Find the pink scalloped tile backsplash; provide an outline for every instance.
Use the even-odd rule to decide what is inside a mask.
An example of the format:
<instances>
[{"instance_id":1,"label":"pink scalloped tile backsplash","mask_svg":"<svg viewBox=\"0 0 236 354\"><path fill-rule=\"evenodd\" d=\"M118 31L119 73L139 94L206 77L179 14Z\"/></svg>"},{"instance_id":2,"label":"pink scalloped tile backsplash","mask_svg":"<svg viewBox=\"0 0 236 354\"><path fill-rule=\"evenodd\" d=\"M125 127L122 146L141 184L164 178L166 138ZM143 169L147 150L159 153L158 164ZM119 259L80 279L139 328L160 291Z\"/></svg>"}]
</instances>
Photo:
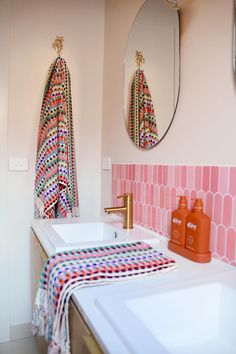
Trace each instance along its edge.
<instances>
[{"instance_id":1,"label":"pink scalloped tile backsplash","mask_svg":"<svg viewBox=\"0 0 236 354\"><path fill-rule=\"evenodd\" d=\"M132 192L134 195L134 222L142 226L157 232L168 237L170 236L170 223L172 210L176 208L178 201L176 195L186 194L188 198L189 208L192 208L194 198L201 197L204 202L204 209L211 219L211 241L210 245L213 256L233 265L236 266L236 167L206 166L159 165L117 164L112 164L112 201L113 205L119 205L119 201L115 197L125 192Z\"/></svg>"}]
</instances>

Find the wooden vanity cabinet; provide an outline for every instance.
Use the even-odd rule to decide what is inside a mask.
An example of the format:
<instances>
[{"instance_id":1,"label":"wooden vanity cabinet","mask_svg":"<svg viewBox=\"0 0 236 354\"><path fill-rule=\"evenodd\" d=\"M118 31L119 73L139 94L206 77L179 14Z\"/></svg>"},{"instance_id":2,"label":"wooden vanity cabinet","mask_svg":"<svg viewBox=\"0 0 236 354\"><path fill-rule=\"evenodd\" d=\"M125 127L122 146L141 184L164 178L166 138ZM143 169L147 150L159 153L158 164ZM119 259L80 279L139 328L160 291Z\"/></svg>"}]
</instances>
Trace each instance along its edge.
<instances>
[{"instance_id":1,"label":"wooden vanity cabinet","mask_svg":"<svg viewBox=\"0 0 236 354\"><path fill-rule=\"evenodd\" d=\"M98 344L95 338L92 334L76 305L72 298L69 306L69 328L70 334L71 354L101 354L103 353ZM37 291L40 277L44 264L48 257L36 235L32 230L31 254L32 272L32 302L34 303L35 296ZM44 338L40 336L36 336L40 353L47 354L47 343Z\"/></svg>"}]
</instances>

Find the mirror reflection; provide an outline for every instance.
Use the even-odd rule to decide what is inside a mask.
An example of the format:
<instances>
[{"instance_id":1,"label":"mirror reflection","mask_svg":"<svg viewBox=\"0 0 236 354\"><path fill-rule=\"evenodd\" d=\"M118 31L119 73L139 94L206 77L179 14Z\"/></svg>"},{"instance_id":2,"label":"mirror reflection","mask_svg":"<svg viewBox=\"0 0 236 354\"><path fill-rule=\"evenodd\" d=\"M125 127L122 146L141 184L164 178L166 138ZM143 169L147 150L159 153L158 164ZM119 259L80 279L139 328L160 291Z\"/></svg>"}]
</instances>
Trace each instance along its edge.
<instances>
[{"instance_id":1,"label":"mirror reflection","mask_svg":"<svg viewBox=\"0 0 236 354\"><path fill-rule=\"evenodd\" d=\"M124 78L124 108L126 125L130 137L134 144L142 149L149 149L158 144L163 138L167 132L173 119L178 99L179 89L179 22L178 11L170 8L166 4L163 0L146 0L146 1L137 15L132 26L129 36L125 55Z\"/></svg>"}]
</instances>

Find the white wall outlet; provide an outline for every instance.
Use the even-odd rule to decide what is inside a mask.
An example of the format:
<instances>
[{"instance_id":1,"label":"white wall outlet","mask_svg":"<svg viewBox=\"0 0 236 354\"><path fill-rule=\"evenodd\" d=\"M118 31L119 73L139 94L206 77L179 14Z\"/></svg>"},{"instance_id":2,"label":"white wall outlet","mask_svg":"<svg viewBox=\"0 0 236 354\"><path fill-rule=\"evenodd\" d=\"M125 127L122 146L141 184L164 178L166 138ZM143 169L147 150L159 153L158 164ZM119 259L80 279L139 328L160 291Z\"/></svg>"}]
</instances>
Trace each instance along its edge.
<instances>
[{"instance_id":1,"label":"white wall outlet","mask_svg":"<svg viewBox=\"0 0 236 354\"><path fill-rule=\"evenodd\" d=\"M103 157L102 160L102 170L111 170L111 165L112 167L111 161L111 157Z\"/></svg>"},{"instance_id":2,"label":"white wall outlet","mask_svg":"<svg viewBox=\"0 0 236 354\"><path fill-rule=\"evenodd\" d=\"M8 161L8 167L9 171L28 171L28 158L18 158L11 157Z\"/></svg>"}]
</instances>

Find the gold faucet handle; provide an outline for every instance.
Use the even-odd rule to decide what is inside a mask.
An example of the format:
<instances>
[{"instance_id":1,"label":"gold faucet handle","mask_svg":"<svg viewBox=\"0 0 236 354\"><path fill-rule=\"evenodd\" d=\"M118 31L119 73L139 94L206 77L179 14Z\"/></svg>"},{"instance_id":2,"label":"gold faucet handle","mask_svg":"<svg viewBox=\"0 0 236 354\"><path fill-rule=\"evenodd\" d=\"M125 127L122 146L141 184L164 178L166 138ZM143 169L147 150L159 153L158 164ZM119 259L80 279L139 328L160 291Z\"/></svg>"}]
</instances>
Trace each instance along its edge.
<instances>
[{"instance_id":1,"label":"gold faucet handle","mask_svg":"<svg viewBox=\"0 0 236 354\"><path fill-rule=\"evenodd\" d=\"M120 198L126 199L131 198L129 199L133 199L133 193L124 193L123 195L117 196L117 199L122 199Z\"/></svg>"},{"instance_id":2,"label":"gold faucet handle","mask_svg":"<svg viewBox=\"0 0 236 354\"><path fill-rule=\"evenodd\" d=\"M116 197L118 199L125 198L126 195L124 194Z\"/></svg>"}]
</instances>

